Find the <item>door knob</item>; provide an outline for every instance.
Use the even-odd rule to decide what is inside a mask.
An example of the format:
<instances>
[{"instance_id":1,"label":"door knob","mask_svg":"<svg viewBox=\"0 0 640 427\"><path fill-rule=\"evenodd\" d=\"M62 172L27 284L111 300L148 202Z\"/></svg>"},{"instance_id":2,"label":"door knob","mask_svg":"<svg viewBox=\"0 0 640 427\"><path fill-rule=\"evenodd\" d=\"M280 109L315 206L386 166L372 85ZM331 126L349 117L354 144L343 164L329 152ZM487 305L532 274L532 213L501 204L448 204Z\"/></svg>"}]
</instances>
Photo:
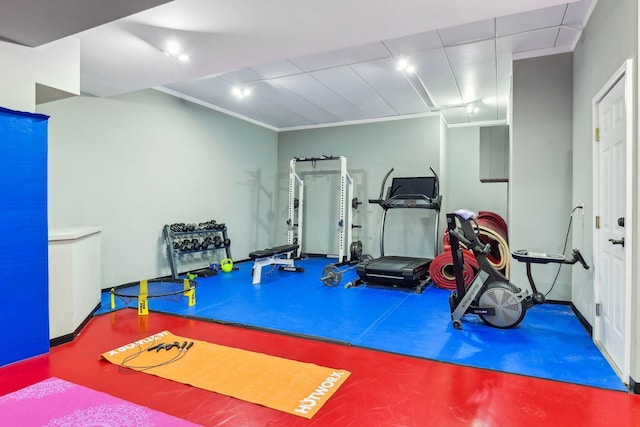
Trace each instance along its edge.
<instances>
[{"instance_id":1,"label":"door knob","mask_svg":"<svg viewBox=\"0 0 640 427\"><path fill-rule=\"evenodd\" d=\"M616 245L618 244L623 246L624 248L624 238L623 236L620 240L610 239L609 240L612 244Z\"/></svg>"}]
</instances>

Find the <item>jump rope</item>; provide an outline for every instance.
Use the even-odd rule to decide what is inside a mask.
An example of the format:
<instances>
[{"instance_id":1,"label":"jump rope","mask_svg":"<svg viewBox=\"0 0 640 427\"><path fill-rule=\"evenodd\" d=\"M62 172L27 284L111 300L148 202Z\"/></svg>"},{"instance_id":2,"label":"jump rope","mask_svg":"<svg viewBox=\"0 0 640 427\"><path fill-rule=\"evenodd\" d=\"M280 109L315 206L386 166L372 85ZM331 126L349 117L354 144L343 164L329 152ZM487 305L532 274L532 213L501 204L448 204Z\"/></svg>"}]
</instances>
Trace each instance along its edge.
<instances>
[{"instance_id":1,"label":"jump rope","mask_svg":"<svg viewBox=\"0 0 640 427\"><path fill-rule=\"evenodd\" d=\"M126 357L119 365L119 371L125 373L130 373L139 371L143 371L177 362L185 357L189 349L193 347L194 342L184 341L181 345L179 342L167 343L159 343L154 345L155 339L153 340L147 348L143 350L142 345L137 345L138 351ZM168 359L154 365L142 365L138 366L128 363L139 357L144 351L150 352L154 350L157 354L163 351L171 355ZM170 351L174 348L178 351L176 352Z\"/></svg>"}]
</instances>

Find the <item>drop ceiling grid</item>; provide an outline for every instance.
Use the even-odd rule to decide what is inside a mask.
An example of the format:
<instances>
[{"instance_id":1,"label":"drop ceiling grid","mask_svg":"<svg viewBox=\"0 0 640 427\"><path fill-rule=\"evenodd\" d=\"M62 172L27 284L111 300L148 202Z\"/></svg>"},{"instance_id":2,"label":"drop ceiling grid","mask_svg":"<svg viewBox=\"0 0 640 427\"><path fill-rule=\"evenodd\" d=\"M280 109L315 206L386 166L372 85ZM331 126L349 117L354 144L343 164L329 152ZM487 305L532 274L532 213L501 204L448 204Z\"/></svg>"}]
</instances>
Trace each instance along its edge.
<instances>
[{"instance_id":1,"label":"drop ceiling grid","mask_svg":"<svg viewBox=\"0 0 640 427\"><path fill-rule=\"evenodd\" d=\"M375 90L355 73L350 67L345 66L313 72L311 75L330 90L337 94L342 98L349 102L356 108L364 113L370 118L383 117L397 114Z\"/></svg>"},{"instance_id":2,"label":"drop ceiling grid","mask_svg":"<svg viewBox=\"0 0 640 427\"><path fill-rule=\"evenodd\" d=\"M412 58L416 61L416 72L423 83L436 107L463 103L463 101L454 74L443 48L422 51Z\"/></svg>"},{"instance_id":3,"label":"drop ceiling grid","mask_svg":"<svg viewBox=\"0 0 640 427\"><path fill-rule=\"evenodd\" d=\"M421 33L383 41L384 44L389 51L396 57L406 54L410 54L415 52L442 47L437 31L429 31Z\"/></svg>"},{"instance_id":4,"label":"drop ceiling grid","mask_svg":"<svg viewBox=\"0 0 640 427\"><path fill-rule=\"evenodd\" d=\"M330 112L335 116L342 120L356 120L367 119L366 115L354 107L334 92L329 90L314 78L307 74L302 75L288 76L274 80L281 86L323 109Z\"/></svg>"},{"instance_id":5,"label":"drop ceiling grid","mask_svg":"<svg viewBox=\"0 0 640 427\"><path fill-rule=\"evenodd\" d=\"M559 27L553 27L529 32L527 33L514 34L509 36L501 37L497 39L497 46L500 51L507 51L515 53L520 53L533 51L543 49L549 49L555 47L558 37Z\"/></svg>"},{"instance_id":6,"label":"drop ceiling grid","mask_svg":"<svg viewBox=\"0 0 640 427\"><path fill-rule=\"evenodd\" d=\"M253 87L253 96L241 101L230 99L229 90L218 90L216 96L210 96L211 103L273 126L282 128L345 121L353 121L430 112L418 94L424 88L437 108L443 107L442 113L449 123L505 119L510 85L512 51L518 53L561 47L572 47L580 33L585 15L591 4L591 0L580 1L514 15L500 17L341 49L253 66L221 75L229 83L247 83ZM395 60L405 56L417 67L416 75L406 77L395 69ZM497 104L486 105L475 115L468 114L462 104L479 101L484 98L497 99ZM202 98L202 94L193 91L193 97ZM200 91L208 91L205 84Z\"/></svg>"},{"instance_id":7,"label":"drop ceiling grid","mask_svg":"<svg viewBox=\"0 0 640 427\"><path fill-rule=\"evenodd\" d=\"M593 0L582 0L574 2L568 4L568 7L563 20L563 25L571 26L572 27L581 29L584 25L584 21L587 14L591 5Z\"/></svg>"},{"instance_id":8,"label":"drop ceiling grid","mask_svg":"<svg viewBox=\"0 0 640 427\"><path fill-rule=\"evenodd\" d=\"M567 4L560 5L512 15L496 18L496 36L501 37L506 35L517 34L541 28L557 27L561 25L567 9Z\"/></svg>"},{"instance_id":9,"label":"drop ceiling grid","mask_svg":"<svg viewBox=\"0 0 640 427\"><path fill-rule=\"evenodd\" d=\"M398 71L389 74L389 69L393 69L395 66L392 59L383 59L381 60L356 64L351 66L354 71L365 81L399 114L407 114L426 113L428 110L404 75Z\"/></svg>"},{"instance_id":10,"label":"drop ceiling grid","mask_svg":"<svg viewBox=\"0 0 640 427\"><path fill-rule=\"evenodd\" d=\"M496 63L496 53L495 44L493 40L484 41L444 48L454 76L462 96L464 103L474 102L482 98L495 96L494 90L497 76Z\"/></svg>"},{"instance_id":11,"label":"drop ceiling grid","mask_svg":"<svg viewBox=\"0 0 640 427\"><path fill-rule=\"evenodd\" d=\"M390 58L390 54L388 50L382 42L373 43L342 49L335 52L337 56L343 60L345 64L349 64L350 65L365 62L375 61L381 59Z\"/></svg>"},{"instance_id":12,"label":"drop ceiling grid","mask_svg":"<svg viewBox=\"0 0 640 427\"><path fill-rule=\"evenodd\" d=\"M268 83L259 83L253 90L251 97L247 99L236 100L236 104L241 104L241 109L246 108L244 115L255 119L279 128L289 126L290 123L298 123L302 125L309 125L319 123L318 119L330 121L335 121L339 119L324 111L308 108L305 104L305 108L296 109L291 107L294 102L286 103L281 102L282 95L282 91L275 91ZM259 114L264 119L257 119Z\"/></svg>"},{"instance_id":13,"label":"drop ceiling grid","mask_svg":"<svg viewBox=\"0 0 640 427\"><path fill-rule=\"evenodd\" d=\"M303 71L289 60L283 60L265 64L257 65L252 66L251 68L266 79L270 79L303 73Z\"/></svg>"},{"instance_id":14,"label":"drop ceiling grid","mask_svg":"<svg viewBox=\"0 0 640 427\"><path fill-rule=\"evenodd\" d=\"M280 111L281 108L273 105L267 100L258 96L251 100L253 102L245 102L232 96L232 84L220 78L212 78L205 81L200 81L197 86L184 83L180 83L167 86L171 89L197 99L226 110L232 111L238 114L276 127L285 126L288 122L284 120L280 117L289 115L290 111ZM301 116L297 120L304 120Z\"/></svg>"},{"instance_id":15,"label":"drop ceiling grid","mask_svg":"<svg viewBox=\"0 0 640 427\"><path fill-rule=\"evenodd\" d=\"M496 33L495 24L495 19L491 19L463 25L439 30L437 30L443 46L453 46L459 44L484 40L494 38Z\"/></svg>"},{"instance_id":16,"label":"drop ceiling grid","mask_svg":"<svg viewBox=\"0 0 640 427\"><path fill-rule=\"evenodd\" d=\"M345 62L334 52L325 52L322 53L289 59L292 63L301 69L306 72L310 72L323 69L341 66L345 65Z\"/></svg>"},{"instance_id":17,"label":"drop ceiling grid","mask_svg":"<svg viewBox=\"0 0 640 427\"><path fill-rule=\"evenodd\" d=\"M286 125L290 127L292 122L296 125L304 125L339 121L340 119L326 110L282 86L275 80L269 80L258 84L258 95L266 98L283 110L291 112L290 116L295 115L304 117L305 121L292 121Z\"/></svg>"}]
</instances>

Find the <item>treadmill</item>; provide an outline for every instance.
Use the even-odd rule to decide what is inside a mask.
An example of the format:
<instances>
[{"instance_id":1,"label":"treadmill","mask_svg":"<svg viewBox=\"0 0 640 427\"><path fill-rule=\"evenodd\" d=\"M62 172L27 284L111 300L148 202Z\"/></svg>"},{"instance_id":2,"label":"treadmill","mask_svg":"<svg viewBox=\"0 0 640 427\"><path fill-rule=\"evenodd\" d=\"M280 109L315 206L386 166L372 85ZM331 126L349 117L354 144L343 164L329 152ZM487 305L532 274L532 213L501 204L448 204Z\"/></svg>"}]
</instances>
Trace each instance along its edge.
<instances>
[{"instance_id":1,"label":"treadmill","mask_svg":"<svg viewBox=\"0 0 640 427\"><path fill-rule=\"evenodd\" d=\"M439 192L439 179L434 170L430 168L434 176L424 177L394 177L384 200L383 195L387 180L394 169L392 168L384 177L378 199L369 199L369 203L375 203L382 207L383 215L380 230L380 258L360 261L355 267L359 277L353 285L358 285L363 283L380 286L415 289L420 294L429 281L429 267L433 259L417 257L397 256L384 256L384 234L387 212L391 209L425 209L434 211L436 215L434 229L434 257L437 252L439 216L442 198Z\"/></svg>"}]
</instances>

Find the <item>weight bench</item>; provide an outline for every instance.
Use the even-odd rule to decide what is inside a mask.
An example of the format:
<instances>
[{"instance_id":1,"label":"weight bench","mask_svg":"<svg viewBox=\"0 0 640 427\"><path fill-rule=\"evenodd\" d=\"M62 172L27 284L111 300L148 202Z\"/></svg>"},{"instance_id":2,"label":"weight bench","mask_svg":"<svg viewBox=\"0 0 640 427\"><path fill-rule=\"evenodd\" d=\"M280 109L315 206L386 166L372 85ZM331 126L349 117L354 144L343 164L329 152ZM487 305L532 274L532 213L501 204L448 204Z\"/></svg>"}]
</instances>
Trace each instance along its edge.
<instances>
[{"instance_id":1,"label":"weight bench","mask_svg":"<svg viewBox=\"0 0 640 427\"><path fill-rule=\"evenodd\" d=\"M272 265L280 265L279 269L284 271L301 272L305 270L301 267L297 267L294 263L295 259L289 257L291 253L295 251L299 248L299 244L291 244L289 245L283 245L251 252L248 256L255 261L254 262L252 273L253 279L252 284L259 284L261 280L262 267Z\"/></svg>"}]
</instances>

